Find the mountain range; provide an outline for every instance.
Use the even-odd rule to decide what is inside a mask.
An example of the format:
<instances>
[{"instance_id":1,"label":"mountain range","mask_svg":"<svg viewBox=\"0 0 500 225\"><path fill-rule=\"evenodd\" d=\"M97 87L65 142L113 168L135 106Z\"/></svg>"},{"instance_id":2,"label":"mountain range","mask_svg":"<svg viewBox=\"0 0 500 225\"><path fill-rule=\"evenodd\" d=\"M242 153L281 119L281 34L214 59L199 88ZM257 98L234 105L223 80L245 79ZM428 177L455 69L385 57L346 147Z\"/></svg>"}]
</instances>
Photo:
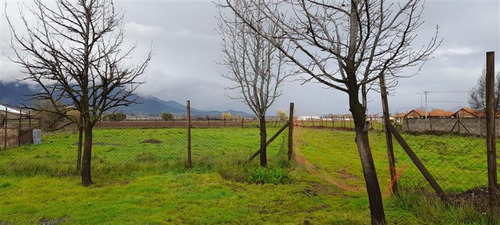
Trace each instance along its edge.
<instances>
[{"instance_id":1,"label":"mountain range","mask_svg":"<svg viewBox=\"0 0 500 225\"><path fill-rule=\"evenodd\" d=\"M127 107L121 107L115 110L131 115L159 115L164 112L168 112L177 115L186 115L186 106L173 100L165 101L153 96L143 96L137 95L136 97L138 103ZM36 93L36 90L25 84L19 83L4 83L0 82L0 104L4 104L12 106L31 105L30 95ZM226 110L222 111L214 110L200 110L195 108L191 108L191 115L196 116L220 116L222 112L228 112L234 115L240 115L244 117L253 117L253 115L246 112L233 110Z\"/></svg>"}]
</instances>

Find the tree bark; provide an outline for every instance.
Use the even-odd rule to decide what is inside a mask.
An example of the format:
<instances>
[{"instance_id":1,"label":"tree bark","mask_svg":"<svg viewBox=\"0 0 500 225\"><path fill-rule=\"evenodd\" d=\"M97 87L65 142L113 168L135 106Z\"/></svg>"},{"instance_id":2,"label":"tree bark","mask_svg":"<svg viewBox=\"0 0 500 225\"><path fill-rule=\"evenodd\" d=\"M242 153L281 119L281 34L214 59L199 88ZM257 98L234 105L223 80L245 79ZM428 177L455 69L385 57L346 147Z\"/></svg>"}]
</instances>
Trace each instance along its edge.
<instances>
[{"instance_id":1,"label":"tree bark","mask_svg":"<svg viewBox=\"0 0 500 225\"><path fill-rule=\"evenodd\" d=\"M350 95L350 110L354 119L356 136L355 139L360 157L367 190L368 193L372 224L375 225L386 224L382 198L379 184L373 159L369 143L366 120L365 110L358 100L358 95Z\"/></svg>"},{"instance_id":2,"label":"tree bark","mask_svg":"<svg viewBox=\"0 0 500 225\"><path fill-rule=\"evenodd\" d=\"M82 185L86 187L91 185L92 184L93 184L91 177L91 161L92 141L92 132L93 128L92 126L88 126L84 128L85 133L85 137L82 164Z\"/></svg>"},{"instance_id":3,"label":"tree bark","mask_svg":"<svg viewBox=\"0 0 500 225\"><path fill-rule=\"evenodd\" d=\"M267 155L266 138L267 140L266 124L265 117L261 117L260 120L260 150L261 148L260 157L260 164L262 167L266 167L267 165Z\"/></svg>"}]
</instances>

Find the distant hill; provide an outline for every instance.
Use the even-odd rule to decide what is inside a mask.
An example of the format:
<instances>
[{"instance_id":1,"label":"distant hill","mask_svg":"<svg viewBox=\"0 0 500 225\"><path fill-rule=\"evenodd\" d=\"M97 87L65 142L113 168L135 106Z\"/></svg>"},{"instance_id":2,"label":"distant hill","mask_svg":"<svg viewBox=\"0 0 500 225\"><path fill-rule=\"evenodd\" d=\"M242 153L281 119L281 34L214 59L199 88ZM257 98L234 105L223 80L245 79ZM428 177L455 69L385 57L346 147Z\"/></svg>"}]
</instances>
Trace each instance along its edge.
<instances>
[{"instance_id":1,"label":"distant hill","mask_svg":"<svg viewBox=\"0 0 500 225\"><path fill-rule=\"evenodd\" d=\"M159 115L164 112L168 112L179 115L186 115L186 106L182 104L172 100L168 101L162 100L156 97L152 96L137 96L137 102L140 104L136 104L126 107L119 108L118 111L121 111L127 114L144 115ZM253 117L253 115L243 111L227 110L223 111L213 110L208 111L191 108L191 114L194 116L220 116L222 112L229 112L233 115L239 114L244 117Z\"/></svg>"},{"instance_id":2,"label":"distant hill","mask_svg":"<svg viewBox=\"0 0 500 225\"><path fill-rule=\"evenodd\" d=\"M138 104L136 104L126 107L121 107L115 110L132 115L159 115L164 112L169 112L178 115L186 115L186 106L177 102L172 100L166 101L153 96L136 96ZM19 106L23 104L27 105L31 105L30 96L36 92L26 84L12 83L5 84L0 82L0 104L5 104L13 106ZM220 116L222 112L229 112L234 115L239 114L244 117L253 117L253 115L243 111L227 110L223 111L213 110L207 111L191 108L191 114L194 116Z\"/></svg>"},{"instance_id":3,"label":"distant hill","mask_svg":"<svg viewBox=\"0 0 500 225\"><path fill-rule=\"evenodd\" d=\"M9 83L7 84L0 82L0 104L4 104L14 106L19 106L23 104L27 105L31 105L31 98L30 96L34 93L35 93L29 86L25 84L15 83Z\"/></svg>"}]
</instances>

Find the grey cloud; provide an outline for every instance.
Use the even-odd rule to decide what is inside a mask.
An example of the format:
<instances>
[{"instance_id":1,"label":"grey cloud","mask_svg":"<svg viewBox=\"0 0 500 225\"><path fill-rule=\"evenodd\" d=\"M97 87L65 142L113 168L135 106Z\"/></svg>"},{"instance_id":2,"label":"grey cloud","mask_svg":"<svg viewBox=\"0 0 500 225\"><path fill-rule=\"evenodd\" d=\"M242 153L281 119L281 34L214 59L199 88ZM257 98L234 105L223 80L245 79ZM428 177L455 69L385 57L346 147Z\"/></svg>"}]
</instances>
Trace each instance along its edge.
<instances>
[{"instance_id":1,"label":"grey cloud","mask_svg":"<svg viewBox=\"0 0 500 225\"><path fill-rule=\"evenodd\" d=\"M155 54L145 79L146 83L140 89L140 94L153 95L166 100L176 100L182 103L189 98L194 107L205 109L233 109L251 111L239 101L227 98L225 94L229 92L223 88L231 85L219 75L227 70L216 63L221 57L220 44L217 31L217 10L211 1L176 1L158 0L136 1L118 0L116 6L124 10L126 27L127 45L137 43L137 52L133 54L134 59L140 59L153 43ZM420 96L416 93L424 91L441 91L429 94L429 101L437 101L445 103L428 103L432 107L451 108L467 105L453 102L467 102L467 93L475 84L482 70L486 51L497 51L497 63L500 52L500 14L499 1L448 0L427 0L424 15L425 23L420 29L414 47L420 47L433 35L435 26L439 24L439 34L444 40L434 59L428 62L416 76L399 80L399 84L389 98L392 112L401 112L420 106ZM302 85L296 82L290 82L283 87L283 94L268 113L273 115L277 109L288 109L288 102L295 102L298 114L304 115L334 113L348 113L348 103L346 94L313 82ZM370 93L369 113L377 113L381 111L379 93ZM17 72L9 63L5 64L2 57L0 80ZM2 24L2 42L8 41L9 36ZM405 71L403 75L414 74L416 67ZM5 23L5 18L1 17L0 24ZM5 46L1 44L2 52L6 51Z\"/></svg>"}]
</instances>

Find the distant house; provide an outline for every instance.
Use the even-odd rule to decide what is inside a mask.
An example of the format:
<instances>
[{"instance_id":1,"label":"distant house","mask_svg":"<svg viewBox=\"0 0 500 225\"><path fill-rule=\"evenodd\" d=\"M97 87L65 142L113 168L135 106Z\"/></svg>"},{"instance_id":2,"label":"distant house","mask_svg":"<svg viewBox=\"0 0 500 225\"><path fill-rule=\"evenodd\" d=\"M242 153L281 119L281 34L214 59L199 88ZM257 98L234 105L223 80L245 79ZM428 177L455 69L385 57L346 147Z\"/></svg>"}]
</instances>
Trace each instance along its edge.
<instances>
[{"instance_id":1,"label":"distant house","mask_svg":"<svg viewBox=\"0 0 500 225\"><path fill-rule=\"evenodd\" d=\"M397 123L402 123L403 121L403 117L404 119L407 114L403 113L395 113L397 114L393 115L394 121Z\"/></svg>"},{"instance_id":2,"label":"distant house","mask_svg":"<svg viewBox=\"0 0 500 225\"><path fill-rule=\"evenodd\" d=\"M12 118L18 118L20 114L25 114L25 113L11 107L10 107L3 105L0 104L0 126L4 126L6 118L9 118L9 120Z\"/></svg>"},{"instance_id":3,"label":"distant house","mask_svg":"<svg viewBox=\"0 0 500 225\"><path fill-rule=\"evenodd\" d=\"M425 118L425 113L421 110L417 109L413 109L404 116L406 118L412 118L410 119L417 118Z\"/></svg>"},{"instance_id":4,"label":"distant house","mask_svg":"<svg viewBox=\"0 0 500 225\"><path fill-rule=\"evenodd\" d=\"M319 120L322 119L318 116L298 116L297 119L300 120Z\"/></svg>"},{"instance_id":5,"label":"distant house","mask_svg":"<svg viewBox=\"0 0 500 225\"><path fill-rule=\"evenodd\" d=\"M18 115L22 113L18 110L11 107L5 106L0 104L0 113L3 115L5 115L5 112L7 112L7 114Z\"/></svg>"},{"instance_id":6,"label":"distant house","mask_svg":"<svg viewBox=\"0 0 500 225\"><path fill-rule=\"evenodd\" d=\"M473 118L484 117L485 115L485 113L483 112L477 111L473 109L469 108L461 108L461 109L454 113L454 117L457 118Z\"/></svg>"},{"instance_id":7,"label":"distant house","mask_svg":"<svg viewBox=\"0 0 500 225\"><path fill-rule=\"evenodd\" d=\"M439 109L434 109L428 113L428 117L433 118L454 118L454 115L455 113L447 111L446 111Z\"/></svg>"}]
</instances>

